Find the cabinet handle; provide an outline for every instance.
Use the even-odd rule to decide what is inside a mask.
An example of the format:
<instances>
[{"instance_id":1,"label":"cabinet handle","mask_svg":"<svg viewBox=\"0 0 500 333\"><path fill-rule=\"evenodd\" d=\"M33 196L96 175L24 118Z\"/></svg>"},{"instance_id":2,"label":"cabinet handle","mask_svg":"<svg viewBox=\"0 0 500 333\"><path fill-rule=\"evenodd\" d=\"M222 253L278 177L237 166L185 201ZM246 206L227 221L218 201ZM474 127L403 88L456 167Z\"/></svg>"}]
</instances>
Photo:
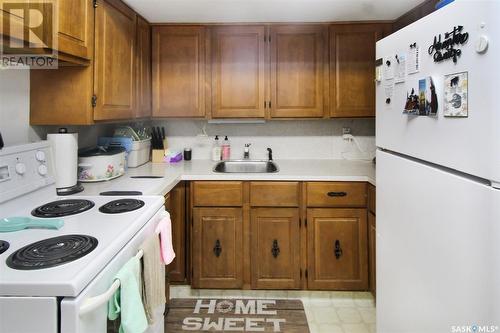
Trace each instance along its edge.
<instances>
[{"instance_id":1,"label":"cabinet handle","mask_svg":"<svg viewBox=\"0 0 500 333\"><path fill-rule=\"evenodd\" d=\"M277 258L280 253L280 249L279 246L278 241L279 240L275 239L273 241L271 252L274 258Z\"/></svg>"},{"instance_id":2,"label":"cabinet handle","mask_svg":"<svg viewBox=\"0 0 500 333\"><path fill-rule=\"evenodd\" d=\"M344 197L348 194L345 192L329 192L326 194L330 197Z\"/></svg>"},{"instance_id":3,"label":"cabinet handle","mask_svg":"<svg viewBox=\"0 0 500 333\"><path fill-rule=\"evenodd\" d=\"M343 251L341 247L340 242L341 241L337 240L335 242L334 249L335 247L334 252L336 259L338 259L342 256L343 252Z\"/></svg>"},{"instance_id":4,"label":"cabinet handle","mask_svg":"<svg viewBox=\"0 0 500 333\"><path fill-rule=\"evenodd\" d=\"M219 239L217 239L214 246L213 251L216 257L220 257L222 250L221 243Z\"/></svg>"}]
</instances>

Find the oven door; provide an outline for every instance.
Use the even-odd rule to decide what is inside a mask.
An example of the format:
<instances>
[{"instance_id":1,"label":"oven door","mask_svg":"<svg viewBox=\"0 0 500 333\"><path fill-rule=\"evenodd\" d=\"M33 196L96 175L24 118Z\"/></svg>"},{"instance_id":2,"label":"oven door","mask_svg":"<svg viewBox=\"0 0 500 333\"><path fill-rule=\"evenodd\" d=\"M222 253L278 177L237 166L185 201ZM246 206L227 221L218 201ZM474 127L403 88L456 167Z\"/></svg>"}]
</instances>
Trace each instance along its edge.
<instances>
[{"instance_id":1,"label":"oven door","mask_svg":"<svg viewBox=\"0 0 500 333\"><path fill-rule=\"evenodd\" d=\"M76 298L64 298L61 302L61 328L60 332L69 333L101 333L112 332L114 326L118 332L119 323L108 322L107 317L107 302L116 289L113 284L115 275L120 269L129 259L137 254L139 248L145 239L154 233L158 222L167 214L162 207L155 215L132 239L97 276ZM159 333L163 332L163 319L157 328L149 328L147 332L152 332ZM159 313L163 314L164 309L158 309Z\"/></svg>"},{"instance_id":2,"label":"oven door","mask_svg":"<svg viewBox=\"0 0 500 333\"><path fill-rule=\"evenodd\" d=\"M53 297L0 297L0 333L58 333L58 322L57 317L58 309L57 298Z\"/></svg>"}]
</instances>

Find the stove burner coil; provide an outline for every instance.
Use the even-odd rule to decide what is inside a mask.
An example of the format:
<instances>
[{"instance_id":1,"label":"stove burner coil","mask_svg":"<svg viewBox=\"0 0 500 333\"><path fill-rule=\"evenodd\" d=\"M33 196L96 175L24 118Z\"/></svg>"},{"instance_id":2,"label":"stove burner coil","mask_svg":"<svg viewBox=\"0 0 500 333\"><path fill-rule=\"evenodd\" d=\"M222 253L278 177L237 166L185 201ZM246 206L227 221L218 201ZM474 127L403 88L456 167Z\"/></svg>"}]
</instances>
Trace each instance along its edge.
<instances>
[{"instance_id":1,"label":"stove burner coil","mask_svg":"<svg viewBox=\"0 0 500 333\"><path fill-rule=\"evenodd\" d=\"M98 244L98 240L93 237L85 235L64 235L43 240L27 245L11 254L7 259L6 263L11 268L21 270L32 270L43 269L58 266L78 259L86 255L95 249Z\"/></svg>"},{"instance_id":2,"label":"stove burner coil","mask_svg":"<svg viewBox=\"0 0 500 333\"><path fill-rule=\"evenodd\" d=\"M116 214L133 211L139 209L145 205L144 201L135 199L119 199L107 203L99 208L100 212L108 214Z\"/></svg>"},{"instance_id":3,"label":"stove burner coil","mask_svg":"<svg viewBox=\"0 0 500 333\"><path fill-rule=\"evenodd\" d=\"M9 244L7 241L0 240L0 254L1 254L6 251L7 251L10 245Z\"/></svg>"},{"instance_id":4,"label":"stove burner coil","mask_svg":"<svg viewBox=\"0 0 500 333\"><path fill-rule=\"evenodd\" d=\"M63 217L65 216L77 214L86 211L90 209L95 205L93 201L88 200L78 199L67 199L65 200L59 200L48 203L38 207L34 209L31 213L33 216L43 218Z\"/></svg>"}]
</instances>

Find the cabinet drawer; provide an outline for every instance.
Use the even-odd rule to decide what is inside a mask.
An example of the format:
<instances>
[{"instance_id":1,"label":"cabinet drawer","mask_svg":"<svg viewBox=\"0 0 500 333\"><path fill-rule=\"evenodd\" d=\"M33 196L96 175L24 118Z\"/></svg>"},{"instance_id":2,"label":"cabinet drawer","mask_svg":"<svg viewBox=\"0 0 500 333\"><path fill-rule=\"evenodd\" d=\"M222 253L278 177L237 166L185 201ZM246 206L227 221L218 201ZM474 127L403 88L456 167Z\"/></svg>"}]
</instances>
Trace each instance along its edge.
<instances>
[{"instance_id":1,"label":"cabinet drawer","mask_svg":"<svg viewBox=\"0 0 500 333\"><path fill-rule=\"evenodd\" d=\"M370 184L368 186L368 207L369 211L376 215L376 187Z\"/></svg>"},{"instance_id":2,"label":"cabinet drawer","mask_svg":"<svg viewBox=\"0 0 500 333\"><path fill-rule=\"evenodd\" d=\"M202 182L194 182L193 188L194 192L194 206L207 206L230 207L237 207L242 206L243 200L242 182L238 181L228 181L224 182L210 181L204 181Z\"/></svg>"},{"instance_id":3,"label":"cabinet drawer","mask_svg":"<svg viewBox=\"0 0 500 333\"><path fill-rule=\"evenodd\" d=\"M362 207L366 206L366 184L362 182L307 182L307 207Z\"/></svg>"},{"instance_id":4,"label":"cabinet drawer","mask_svg":"<svg viewBox=\"0 0 500 333\"><path fill-rule=\"evenodd\" d=\"M250 205L256 207L298 207L299 203L299 182L250 182Z\"/></svg>"}]
</instances>

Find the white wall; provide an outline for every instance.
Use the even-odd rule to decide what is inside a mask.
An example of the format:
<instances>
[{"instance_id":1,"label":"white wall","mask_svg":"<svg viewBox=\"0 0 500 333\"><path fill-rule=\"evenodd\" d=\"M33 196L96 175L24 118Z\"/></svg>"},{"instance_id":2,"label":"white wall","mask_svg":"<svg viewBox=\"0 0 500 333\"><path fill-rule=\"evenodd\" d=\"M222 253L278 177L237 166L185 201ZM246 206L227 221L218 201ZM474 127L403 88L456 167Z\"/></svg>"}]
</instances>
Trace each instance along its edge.
<instances>
[{"instance_id":1,"label":"white wall","mask_svg":"<svg viewBox=\"0 0 500 333\"><path fill-rule=\"evenodd\" d=\"M209 124L203 120L154 120L150 122L156 126L164 126L172 149L181 150L185 147L192 147L194 159L209 159L214 135L219 134L222 140L224 135L228 135L232 145L232 158L241 158L244 144L251 143L251 157L260 159L267 158L267 147L272 147L275 159L339 159L345 156L354 158L371 157L375 149L375 124L373 119L344 119L338 120L269 121L263 124ZM19 144L46 139L46 133L57 132L58 126L29 126L29 70L6 69L0 70L0 130L7 146ZM87 126L68 126L68 131L75 131L79 133L79 147L85 147L95 145L98 136L112 135L115 124ZM343 141L341 136L343 126L351 127L352 133L358 140L363 150L369 154L360 154L355 144ZM201 138L197 136L205 125L209 138ZM141 127L149 124L134 124ZM344 150L349 153L343 155Z\"/></svg>"},{"instance_id":2,"label":"white wall","mask_svg":"<svg viewBox=\"0 0 500 333\"><path fill-rule=\"evenodd\" d=\"M29 124L29 70L13 69L0 69L0 129L5 145L9 146L29 142L33 139L29 138L32 134Z\"/></svg>"}]
</instances>

